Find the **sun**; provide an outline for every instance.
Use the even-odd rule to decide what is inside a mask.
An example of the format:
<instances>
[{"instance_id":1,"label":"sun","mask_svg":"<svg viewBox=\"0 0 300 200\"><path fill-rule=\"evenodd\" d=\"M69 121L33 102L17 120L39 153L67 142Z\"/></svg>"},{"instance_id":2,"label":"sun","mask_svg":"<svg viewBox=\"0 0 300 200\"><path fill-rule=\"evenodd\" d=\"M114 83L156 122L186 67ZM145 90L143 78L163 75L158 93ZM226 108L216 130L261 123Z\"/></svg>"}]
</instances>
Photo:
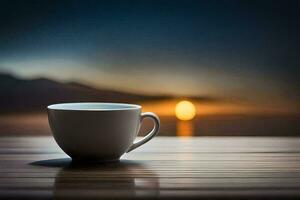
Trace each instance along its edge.
<instances>
[{"instance_id":1,"label":"sun","mask_svg":"<svg viewBox=\"0 0 300 200\"><path fill-rule=\"evenodd\" d=\"M175 114L178 119L181 120L190 120L194 118L196 114L196 109L193 103L185 100L186 101L180 101L180 102L176 104L175 110Z\"/></svg>"}]
</instances>

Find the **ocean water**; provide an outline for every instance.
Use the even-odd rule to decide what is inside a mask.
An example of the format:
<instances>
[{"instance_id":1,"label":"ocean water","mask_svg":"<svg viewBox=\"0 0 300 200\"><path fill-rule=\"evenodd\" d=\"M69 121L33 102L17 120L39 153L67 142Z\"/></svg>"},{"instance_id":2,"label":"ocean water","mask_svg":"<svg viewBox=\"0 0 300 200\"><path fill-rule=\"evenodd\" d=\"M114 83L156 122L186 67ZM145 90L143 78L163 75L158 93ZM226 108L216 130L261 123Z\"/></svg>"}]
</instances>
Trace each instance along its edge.
<instances>
[{"instance_id":1,"label":"ocean water","mask_svg":"<svg viewBox=\"0 0 300 200\"><path fill-rule=\"evenodd\" d=\"M209 115L207 116L198 116L194 119L189 121L181 121L172 116L167 117L165 116L160 116L161 122L161 128L158 136L300 136L300 116L296 115L264 115ZM0 115L0 136L15 136L38 135L51 135L51 132L48 123L47 115L43 113L39 113L35 114L14 114ZM152 128L152 121L146 119L140 131L139 135L143 136Z\"/></svg>"}]
</instances>

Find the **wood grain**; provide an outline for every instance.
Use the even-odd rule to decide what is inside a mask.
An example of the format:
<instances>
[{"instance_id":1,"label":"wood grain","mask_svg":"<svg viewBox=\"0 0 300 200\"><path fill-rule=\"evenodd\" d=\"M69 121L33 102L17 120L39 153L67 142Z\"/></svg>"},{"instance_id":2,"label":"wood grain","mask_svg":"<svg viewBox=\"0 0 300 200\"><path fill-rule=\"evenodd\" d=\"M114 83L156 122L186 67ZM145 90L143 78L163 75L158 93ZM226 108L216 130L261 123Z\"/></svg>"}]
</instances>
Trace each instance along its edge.
<instances>
[{"instance_id":1,"label":"wood grain","mask_svg":"<svg viewBox=\"0 0 300 200\"><path fill-rule=\"evenodd\" d=\"M300 198L300 138L276 137L200 137L186 138L158 137L137 150L123 156L121 161L117 163L97 164L74 164L59 148L51 137L0 137L0 199L35 199L69 199L94 199L151 199L155 198L170 199L186 199L190 198L215 199L263 199Z\"/></svg>"}]
</instances>

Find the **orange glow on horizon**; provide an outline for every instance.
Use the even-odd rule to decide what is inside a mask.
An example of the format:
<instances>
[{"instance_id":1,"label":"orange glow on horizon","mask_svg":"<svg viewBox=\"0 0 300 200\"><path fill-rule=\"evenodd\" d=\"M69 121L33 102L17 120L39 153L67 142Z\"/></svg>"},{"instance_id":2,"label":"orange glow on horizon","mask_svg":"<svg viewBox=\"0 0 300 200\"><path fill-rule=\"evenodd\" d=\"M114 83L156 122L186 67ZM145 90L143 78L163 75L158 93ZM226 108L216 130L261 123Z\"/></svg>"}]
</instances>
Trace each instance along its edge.
<instances>
[{"instance_id":1,"label":"orange glow on horizon","mask_svg":"<svg viewBox=\"0 0 300 200\"><path fill-rule=\"evenodd\" d=\"M292 113L298 114L296 109L293 107L273 105L268 105L251 103L235 102L213 102L193 101L193 105L195 106L195 114L198 116L210 115L237 114L284 114L294 114ZM175 108L179 101L175 99L169 99L167 100L153 101L141 102L143 112L153 112L157 114L162 117L169 117L171 116L176 117Z\"/></svg>"}]
</instances>

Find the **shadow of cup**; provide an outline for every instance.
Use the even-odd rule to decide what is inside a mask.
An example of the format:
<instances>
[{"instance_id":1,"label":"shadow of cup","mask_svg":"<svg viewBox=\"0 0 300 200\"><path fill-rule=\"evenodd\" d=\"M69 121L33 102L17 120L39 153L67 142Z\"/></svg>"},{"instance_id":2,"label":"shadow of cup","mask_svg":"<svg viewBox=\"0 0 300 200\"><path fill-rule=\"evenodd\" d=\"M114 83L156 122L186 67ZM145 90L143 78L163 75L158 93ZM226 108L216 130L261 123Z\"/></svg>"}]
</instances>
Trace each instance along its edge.
<instances>
[{"instance_id":1,"label":"shadow of cup","mask_svg":"<svg viewBox=\"0 0 300 200\"><path fill-rule=\"evenodd\" d=\"M37 165L51 167L57 167L61 168L56 175L54 184L53 195L54 199L61 199L76 198L80 199L95 198L108 199L127 198L129 199L138 197L141 198L156 198L159 194L159 183L157 175L143 164L137 162L125 160L121 160L120 162L110 163L85 163L85 164L73 162L69 159L56 159L52 160L38 161L32 164Z\"/></svg>"}]
</instances>

